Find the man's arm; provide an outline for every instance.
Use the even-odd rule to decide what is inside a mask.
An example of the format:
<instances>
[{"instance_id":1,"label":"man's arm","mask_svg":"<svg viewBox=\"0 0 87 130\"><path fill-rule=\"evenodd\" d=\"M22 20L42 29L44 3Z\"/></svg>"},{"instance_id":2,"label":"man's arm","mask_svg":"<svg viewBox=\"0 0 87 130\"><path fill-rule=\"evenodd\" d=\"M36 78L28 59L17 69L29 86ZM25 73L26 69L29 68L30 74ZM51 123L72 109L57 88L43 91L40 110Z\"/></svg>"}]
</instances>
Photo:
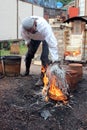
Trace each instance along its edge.
<instances>
[{"instance_id":1,"label":"man's arm","mask_svg":"<svg viewBox=\"0 0 87 130\"><path fill-rule=\"evenodd\" d=\"M31 40L28 33L27 32L27 31L22 28L21 31L21 35L23 39L24 41L25 39L25 44L26 44L28 48L29 45Z\"/></svg>"},{"instance_id":2,"label":"man's arm","mask_svg":"<svg viewBox=\"0 0 87 130\"><path fill-rule=\"evenodd\" d=\"M46 37L46 41L48 44L49 50L49 54L50 52L52 62L59 61L58 47L58 44L56 39L53 33L52 35L50 35Z\"/></svg>"}]
</instances>

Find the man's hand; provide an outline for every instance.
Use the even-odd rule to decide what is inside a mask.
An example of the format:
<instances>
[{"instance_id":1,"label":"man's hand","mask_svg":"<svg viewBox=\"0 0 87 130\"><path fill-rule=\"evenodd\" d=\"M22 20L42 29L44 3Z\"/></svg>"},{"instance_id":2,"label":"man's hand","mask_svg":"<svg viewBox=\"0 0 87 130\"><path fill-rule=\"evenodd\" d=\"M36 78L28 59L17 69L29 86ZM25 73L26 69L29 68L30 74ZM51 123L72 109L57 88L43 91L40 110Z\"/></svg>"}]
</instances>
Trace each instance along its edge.
<instances>
[{"instance_id":1,"label":"man's hand","mask_svg":"<svg viewBox=\"0 0 87 130\"><path fill-rule=\"evenodd\" d=\"M61 63L61 61L55 61L53 62L52 63L52 64L56 64L60 65Z\"/></svg>"},{"instance_id":2,"label":"man's hand","mask_svg":"<svg viewBox=\"0 0 87 130\"><path fill-rule=\"evenodd\" d=\"M48 65L52 65L56 64L60 65L61 63L61 61L56 61L52 62L50 59Z\"/></svg>"},{"instance_id":3,"label":"man's hand","mask_svg":"<svg viewBox=\"0 0 87 130\"><path fill-rule=\"evenodd\" d=\"M54 63L53 61L51 65L53 66L54 65L58 65L61 69L61 61L54 61Z\"/></svg>"},{"instance_id":4,"label":"man's hand","mask_svg":"<svg viewBox=\"0 0 87 130\"><path fill-rule=\"evenodd\" d=\"M31 40L27 40L26 42L25 40L25 44L28 48L29 47L30 41Z\"/></svg>"},{"instance_id":5,"label":"man's hand","mask_svg":"<svg viewBox=\"0 0 87 130\"><path fill-rule=\"evenodd\" d=\"M27 43L27 47L29 47L29 44L31 43Z\"/></svg>"}]
</instances>

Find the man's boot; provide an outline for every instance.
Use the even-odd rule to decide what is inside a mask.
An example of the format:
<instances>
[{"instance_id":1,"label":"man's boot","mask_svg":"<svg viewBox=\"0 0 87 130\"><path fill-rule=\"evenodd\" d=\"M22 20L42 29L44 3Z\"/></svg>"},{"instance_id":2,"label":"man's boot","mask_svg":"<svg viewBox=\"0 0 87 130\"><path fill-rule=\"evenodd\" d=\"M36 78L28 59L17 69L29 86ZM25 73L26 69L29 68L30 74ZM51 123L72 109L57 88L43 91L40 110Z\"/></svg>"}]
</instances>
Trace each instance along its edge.
<instances>
[{"instance_id":1,"label":"man's boot","mask_svg":"<svg viewBox=\"0 0 87 130\"><path fill-rule=\"evenodd\" d=\"M24 76L28 76L30 71L31 59L25 61L26 71L21 75Z\"/></svg>"},{"instance_id":2,"label":"man's boot","mask_svg":"<svg viewBox=\"0 0 87 130\"><path fill-rule=\"evenodd\" d=\"M29 74L29 68L26 68L26 71L22 74L21 74L24 78L24 76L28 76Z\"/></svg>"}]
</instances>

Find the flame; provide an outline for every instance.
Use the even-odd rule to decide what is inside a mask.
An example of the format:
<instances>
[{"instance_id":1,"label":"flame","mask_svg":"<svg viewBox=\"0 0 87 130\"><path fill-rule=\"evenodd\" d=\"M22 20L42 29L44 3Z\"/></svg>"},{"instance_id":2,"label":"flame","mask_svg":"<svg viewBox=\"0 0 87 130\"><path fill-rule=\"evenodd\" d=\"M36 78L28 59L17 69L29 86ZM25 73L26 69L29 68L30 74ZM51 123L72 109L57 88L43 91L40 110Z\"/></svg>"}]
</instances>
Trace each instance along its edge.
<instances>
[{"instance_id":1,"label":"flame","mask_svg":"<svg viewBox=\"0 0 87 130\"><path fill-rule=\"evenodd\" d=\"M77 50L72 53L73 56L77 56L77 55L81 54L80 50Z\"/></svg>"},{"instance_id":2,"label":"flame","mask_svg":"<svg viewBox=\"0 0 87 130\"><path fill-rule=\"evenodd\" d=\"M64 54L65 57L71 54L70 53L69 51L68 51L67 50Z\"/></svg>"},{"instance_id":3,"label":"flame","mask_svg":"<svg viewBox=\"0 0 87 130\"><path fill-rule=\"evenodd\" d=\"M57 86L56 82L56 78L57 77L53 76L50 84L49 93L50 98L55 99L53 100L63 101L64 104L68 103L67 102L67 96L64 95L62 91L63 90L59 90L61 89Z\"/></svg>"},{"instance_id":4,"label":"flame","mask_svg":"<svg viewBox=\"0 0 87 130\"><path fill-rule=\"evenodd\" d=\"M42 66L41 71L43 73L47 72L46 71L46 69L47 67Z\"/></svg>"},{"instance_id":5,"label":"flame","mask_svg":"<svg viewBox=\"0 0 87 130\"><path fill-rule=\"evenodd\" d=\"M42 92L42 95L46 96L45 97L45 101L48 101L49 97L50 98L54 100L61 101L65 104L67 103L67 96L64 95L62 91L63 90L59 90L61 89L57 86L57 79L55 75L52 76L50 80L48 76L47 76L45 68L42 68L42 69L44 73L43 81L44 85ZM61 82L60 80L59 82Z\"/></svg>"},{"instance_id":6,"label":"flame","mask_svg":"<svg viewBox=\"0 0 87 130\"><path fill-rule=\"evenodd\" d=\"M48 83L49 81L47 76L46 75L47 66L43 67L45 66L42 66L41 71L41 72L43 75L43 80L42 78L44 85L42 92L42 95L45 96L46 100L45 98L45 101L49 101L47 100L48 98L47 94L48 88Z\"/></svg>"},{"instance_id":7,"label":"flame","mask_svg":"<svg viewBox=\"0 0 87 130\"><path fill-rule=\"evenodd\" d=\"M66 51L64 54L65 58L67 56L77 56L81 54L81 51L79 50L75 50L77 51L69 52L71 51Z\"/></svg>"},{"instance_id":8,"label":"flame","mask_svg":"<svg viewBox=\"0 0 87 130\"><path fill-rule=\"evenodd\" d=\"M47 75L46 77L46 73L45 73L43 78L44 86L47 86L49 81Z\"/></svg>"},{"instance_id":9,"label":"flame","mask_svg":"<svg viewBox=\"0 0 87 130\"><path fill-rule=\"evenodd\" d=\"M44 86L42 91L42 95L46 97L47 96L48 88L48 83L49 81L47 75L46 77L46 73L45 72L43 79Z\"/></svg>"}]
</instances>

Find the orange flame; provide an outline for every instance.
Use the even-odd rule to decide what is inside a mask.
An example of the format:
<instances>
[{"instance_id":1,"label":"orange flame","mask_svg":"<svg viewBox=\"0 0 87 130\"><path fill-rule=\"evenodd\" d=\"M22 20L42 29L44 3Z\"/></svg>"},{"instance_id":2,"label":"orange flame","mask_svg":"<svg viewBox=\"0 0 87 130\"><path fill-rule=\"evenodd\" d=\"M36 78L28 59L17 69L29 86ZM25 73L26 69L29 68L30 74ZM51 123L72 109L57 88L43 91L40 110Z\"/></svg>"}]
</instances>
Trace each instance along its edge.
<instances>
[{"instance_id":1,"label":"orange flame","mask_svg":"<svg viewBox=\"0 0 87 130\"><path fill-rule=\"evenodd\" d=\"M71 51L66 51L64 54L65 58L67 56L77 56L81 54L81 51L79 50L75 50L77 51L69 52Z\"/></svg>"},{"instance_id":2,"label":"orange flame","mask_svg":"<svg viewBox=\"0 0 87 130\"><path fill-rule=\"evenodd\" d=\"M45 73L43 78L44 86L47 86L49 81L47 75L46 77L46 73Z\"/></svg>"},{"instance_id":3,"label":"orange flame","mask_svg":"<svg viewBox=\"0 0 87 130\"><path fill-rule=\"evenodd\" d=\"M46 77L46 73L47 67L42 66L41 71L43 75L43 80L42 78L44 85L42 92L42 95L45 96L45 101L48 101L49 97L47 95L48 87L48 83L49 81L47 75Z\"/></svg>"},{"instance_id":4,"label":"orange flame","mask_svg":"<svg viewBox=\"0 0 87 130\"><path fill-rule=\"evenodd\" d=\"M72 54L73 56L77 56L77 55L81 54L80 50L76 50L78 51L74 51Z\"/></svg>"},{"instance_id":5,"label":"orange flame","mask_svg":"<svg viewBox=\"0 0 87 130\"><path fill-rule=\"evenodd\" d=\"M46 65L47 66L42 66L41 71L43 73L45 73L47 69L48 66Z\"/></svg>"},{"instance_id":6,"label":"orange flame","mask_svg":"<svg viewBox=\"0 0 87 130\"><path fill-rule=\"evenodd\" d=\"M67 102L67 95L66 97L57 85L56 82L56 78L57 77L53 76L50 84L49 93L50 98L55 99L53 100L63 101L64 104L68 103Z\"/></svg>"},{"instance_id":7,"label":"orange flame","mask_svg":"<svg viewBox=\"0 0 87 130\"><path fill-rule=\"evenodd\" d=\"M47 72L46 71L45 67L43 66L42 65L41 72L43 73Z\"/></svg>"},{"instance_id":8,"label":"orange flame","mask_svg":"<svg viewBox=\"0 0 87 130\"><path fill-rule=\"evenodd\" d=\"M47 77L45 69L43 67L44 77L43 78L44 87L42 91L42 93L44 96L46 96L46 101L48 101L48 97L54 100L57 100L57 101L63 101L64 104L66 104L67 103L67 96L64 95L63 93L62 90L60 90L60 88L57 86L57 83L56 83L58 79L56 78L55 74L54 76L52 76L51 80L49 81L49 77ZM46 95L47 93L48 95ZM50 83L48 84L48 83ZM61 83L61 84L63 84ZM49 96L47 97L47 96ZM60 81L59 81L60 82Z\"/></svg>"}]
</instances>

